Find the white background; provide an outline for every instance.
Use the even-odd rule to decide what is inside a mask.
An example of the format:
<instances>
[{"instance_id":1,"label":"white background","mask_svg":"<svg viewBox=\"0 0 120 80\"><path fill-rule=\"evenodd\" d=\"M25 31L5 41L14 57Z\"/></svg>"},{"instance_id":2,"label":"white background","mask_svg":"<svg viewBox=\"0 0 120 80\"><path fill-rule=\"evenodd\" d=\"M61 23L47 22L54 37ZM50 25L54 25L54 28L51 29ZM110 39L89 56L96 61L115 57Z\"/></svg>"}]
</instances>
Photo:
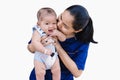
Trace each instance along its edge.
<instances>
[{"instance_id":1,"label":"white background","mask_svg":"<svg viewBox=\"0 0 120 80\"><path fill-rule=\"evenodd\" d=\"M42 7L46 7L47 6L52 8L56 11L58 15L62 12L64 11L64 9L73 4L78 4L82 5L87 8L88 11L93 20L94 28L95 29L94 34L94 39L100 43L96 44L92 44L92 42L89 49L89 54L86 62L86 66L84 71L81 77L74 79L77 80L120 80L119 74L120 72L120 43L120 36L119 38L120 30L120 17L119 0L0 0L0 55L0 80L29 80L29 76L31 71L33 68L33 57L34 55L30 53L27 49L27 44L31 37L32 33L32 29L33 25L35 25L37 20L36 15L37 11Z\"/></svg>"}]
</instances>

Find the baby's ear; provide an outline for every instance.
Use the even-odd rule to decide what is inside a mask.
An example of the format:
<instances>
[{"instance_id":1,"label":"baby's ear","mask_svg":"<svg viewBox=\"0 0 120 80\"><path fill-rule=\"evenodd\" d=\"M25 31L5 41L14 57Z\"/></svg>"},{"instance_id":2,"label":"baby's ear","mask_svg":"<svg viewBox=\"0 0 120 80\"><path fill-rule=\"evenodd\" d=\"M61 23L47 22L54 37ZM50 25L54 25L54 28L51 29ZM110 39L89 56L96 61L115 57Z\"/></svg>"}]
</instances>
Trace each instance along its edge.
<instances>
[{"instance_id":1,"label":"baby's ear","mask_svg":"<svg viewBox=\"0 0 120 80\"><path fill-rule=\"evenodd\" d=\"M38 21L37 24L38 25L39 25Z\"/></svg>"},{"instance_id":2,"label":"baby's ear","mask_svg":"<svg viewBox=\"0 0 120 80\"><path fill-rule=\"evenodd\" d=\"M37 23L38 27L40 24L38 21Z\"/></svg>"}]
</instances>

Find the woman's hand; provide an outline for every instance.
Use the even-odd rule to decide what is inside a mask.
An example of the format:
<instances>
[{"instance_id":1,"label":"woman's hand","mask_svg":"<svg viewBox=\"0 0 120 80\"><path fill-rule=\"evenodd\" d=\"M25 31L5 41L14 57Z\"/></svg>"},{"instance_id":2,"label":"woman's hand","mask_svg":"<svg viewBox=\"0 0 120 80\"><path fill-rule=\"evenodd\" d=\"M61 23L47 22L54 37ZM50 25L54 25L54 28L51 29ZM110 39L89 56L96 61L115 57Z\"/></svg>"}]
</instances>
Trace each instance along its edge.
<instances>
[{"instance_id":1,"label":"woman's hand","mask_svg":"<svg viewBox=\"0 0 120 80\"><path fill-rule=\"evenodd\" d=\"M28 43L27 49L32 53L36 52L35 51L34 47L33 46L31 42L29 45Z\"/></svg>"},{"instance_id":2,"label":"woman's hand","mask_svg":"<svg viewBox=\"0 0 120 80\"><path fill-rule=\"evenodd\" d=\"M50 43L48 39L50 39L50 37L46 36L45 36L41 38L41 42L43 45L44 46L51 44L51 41ZM34 53L36 51L32 43L32 41L31 39L31 44L30 42L27 46L27 49L32 53ZM49 49L47 52L47 54L51 52Z\"/></svg>"},{"instance_id":3,"label":"woman's hand","mask_svg":"<svg viewBox=\"0 0 120 80\"><path fill-rule=\"evenodd\" d=\"M43 38L42 36L41 43L45 46L46 46L52 43L54 43L54 41L52 37L48 36L44 36Z\"/></svg>"}]
</instances>

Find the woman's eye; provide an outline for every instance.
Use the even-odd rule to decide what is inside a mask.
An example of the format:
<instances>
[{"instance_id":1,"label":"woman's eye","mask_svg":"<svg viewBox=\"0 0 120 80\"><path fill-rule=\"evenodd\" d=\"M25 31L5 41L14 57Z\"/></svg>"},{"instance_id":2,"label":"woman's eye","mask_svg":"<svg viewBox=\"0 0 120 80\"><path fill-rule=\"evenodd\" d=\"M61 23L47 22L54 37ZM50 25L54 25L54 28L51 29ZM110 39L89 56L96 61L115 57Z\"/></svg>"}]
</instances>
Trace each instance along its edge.
<instances>
[{"instance_id":1,"label":"woman's eye","mask_svg":"<svg viewBox=\"0 0 120 80\"><path fill-rule=\"evenodd\" d=\"M68 26L64 25L64 28L68 29Z\"/></svg>"}]
</instances>

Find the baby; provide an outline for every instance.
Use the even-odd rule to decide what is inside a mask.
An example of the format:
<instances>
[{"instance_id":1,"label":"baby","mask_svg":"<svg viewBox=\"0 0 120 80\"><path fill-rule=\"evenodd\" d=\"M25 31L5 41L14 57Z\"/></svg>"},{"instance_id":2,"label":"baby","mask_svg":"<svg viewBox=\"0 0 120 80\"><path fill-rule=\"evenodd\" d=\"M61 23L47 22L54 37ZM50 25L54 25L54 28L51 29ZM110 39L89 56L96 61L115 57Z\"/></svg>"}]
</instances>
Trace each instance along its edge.
<instances>
[{"instance_id":1,"label":"baby","mask_svg":"<svg viewBox=\"0 0 120 80\"><path fill-rule=\"evenodd\" d=\"M60 80L60 66L57 51L56 53L55 47L52 43L55 43L54 42L53 38L56 38L61 41L65 41L66 37L63 33L58 30L57 29L57 16L54 10L50 8L46 7L44 8L42 8L38 11L37 16L38 20L37 25L33 27L32 43L36 51L35 50L34 62L36 77L37 80L44 80L45 72L47 69L51 69L52 75L52 79L55 80ZM51 44L47 45L48 46L43 46L41 42L41 38L45 36L46 36L50 39L47 41L51 42Z\"/></svg>"}]
</instances>

